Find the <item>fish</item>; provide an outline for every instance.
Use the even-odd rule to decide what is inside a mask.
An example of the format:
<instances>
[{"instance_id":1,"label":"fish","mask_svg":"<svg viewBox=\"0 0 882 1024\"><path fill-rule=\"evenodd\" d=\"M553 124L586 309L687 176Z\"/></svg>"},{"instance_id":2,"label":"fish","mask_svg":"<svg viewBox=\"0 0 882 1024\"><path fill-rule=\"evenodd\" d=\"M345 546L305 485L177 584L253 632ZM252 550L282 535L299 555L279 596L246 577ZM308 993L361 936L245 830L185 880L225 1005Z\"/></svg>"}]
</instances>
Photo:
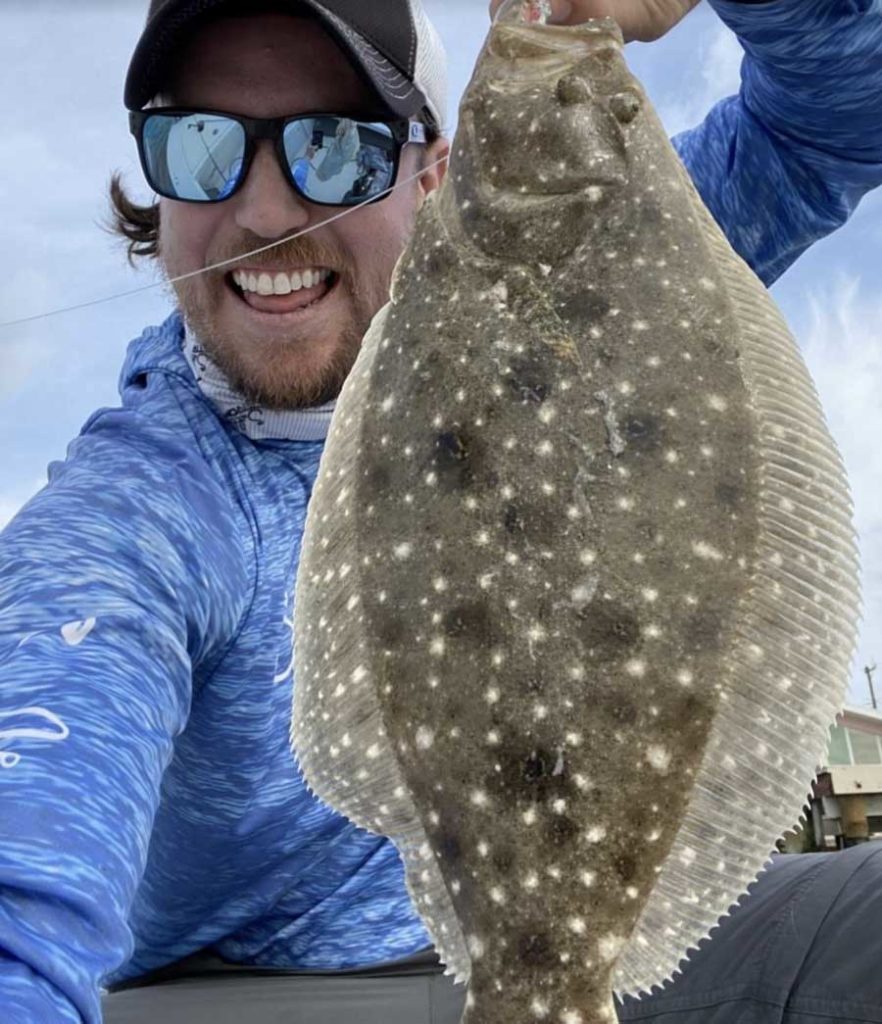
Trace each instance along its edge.
<instances>
[{"instance_id":1,"label":"fish","mask_svg":"<svg viewBox=\"0 0 882 1024\"><path fill-rule=\"evenodd\" d=\"M413 237L395 271L390 302L374 319L339 400L308 512L295 597L295 673L291 725L293 754L312 793L360 827L393 840L404 863L407 889L449 974L468 987L464 1019L469 1024L597 1024L616 1020L613 993L643 995L668 982L762 872L778 837L797 823L845 695L860 611L858 560L847 476L798 346L764 286L735 253L701 200L639 82L627 67L620 30L611 19L571 26L501 22L493 26L462 104L448 175L419 213Z\"/></svg>"}]
</instances>

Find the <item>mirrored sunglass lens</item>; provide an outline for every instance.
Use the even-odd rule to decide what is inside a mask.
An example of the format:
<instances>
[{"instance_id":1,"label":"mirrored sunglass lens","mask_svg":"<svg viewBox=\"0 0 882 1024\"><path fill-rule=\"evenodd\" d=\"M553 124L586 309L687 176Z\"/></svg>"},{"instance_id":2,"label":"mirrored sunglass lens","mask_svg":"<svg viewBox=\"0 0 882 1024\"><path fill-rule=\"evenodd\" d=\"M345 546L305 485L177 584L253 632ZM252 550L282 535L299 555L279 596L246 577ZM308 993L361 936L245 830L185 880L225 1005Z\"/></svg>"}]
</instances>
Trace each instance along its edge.
<instances>
[{"instance_id":1,"label":"mirrored sunglass lens","mask_svg":"<svg viewBox=\"0 0 882 1024\"><path fill-rule=\"evenodd\" d=\"M284 148L293 179L307 197L317 202L338 205L354 204L376 196L390 188L394 178L396 145L391 128L387 124L359 122L344 118L328 117L300 118L287 124L284 135Z\"/></svg>"},{"instance_id":2,"label":"mirrored sunglass lens","mask_svg":"<svg viewBox=\"0 0 882 1024\"><path fill-rule=\"evenodd\" d=\"M143 131L144 147L151 185L157 192L184 200L199 201L215 201L228 196L239 182L245 151L245 131L238 122L221 116L194 113L186 115L153 115L146 120Z\"/></svg>"}]
</instances>

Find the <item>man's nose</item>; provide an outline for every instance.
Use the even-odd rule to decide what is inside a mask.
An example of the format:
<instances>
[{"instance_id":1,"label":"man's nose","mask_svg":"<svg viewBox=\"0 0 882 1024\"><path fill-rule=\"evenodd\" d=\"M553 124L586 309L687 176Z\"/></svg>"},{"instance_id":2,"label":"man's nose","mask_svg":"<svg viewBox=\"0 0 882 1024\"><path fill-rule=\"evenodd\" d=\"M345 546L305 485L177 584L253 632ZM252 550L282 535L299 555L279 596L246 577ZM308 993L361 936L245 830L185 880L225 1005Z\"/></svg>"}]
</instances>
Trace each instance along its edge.
<instances>
[{"instance_id":1,"label":"man's nose","mask_svg":"<svg viewBox=\"0 0 882 1024\"><path fill-rule=\"evenodd\" d=\"M308 224L311 214L309 204L298 195L283 173L272 144L267 140L260 140L245 181L239 193L235 198L237 225L261 237L275 239L303 228Z\"/></svg>"}]
</instances>

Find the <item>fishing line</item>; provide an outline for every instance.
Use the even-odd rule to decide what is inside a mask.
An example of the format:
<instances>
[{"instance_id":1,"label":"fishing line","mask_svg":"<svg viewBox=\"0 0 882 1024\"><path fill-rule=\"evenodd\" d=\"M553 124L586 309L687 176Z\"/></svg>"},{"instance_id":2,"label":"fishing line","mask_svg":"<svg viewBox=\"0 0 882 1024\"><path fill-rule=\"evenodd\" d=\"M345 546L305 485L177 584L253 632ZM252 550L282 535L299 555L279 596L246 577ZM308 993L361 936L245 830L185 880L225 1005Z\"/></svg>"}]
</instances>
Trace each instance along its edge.
<instances>
[{"instance_id":1,"label":"fishing line","mask_svg":"<svg viewBox=\"0 0 882 1024\"><path fill-rule=\"evenodd\" d=\"M423 168L417 173L401 181L377 194L330 217L310 227L284 238L251 251L185 274L103 297L37 314L0 323L0 329L21 325L100 305L178 283L231 265L251 257L262 254L286 243L302 237L339 220L409 184L420 178L428 171L443 164L448 158L442 157Z\"/></svg>"}]
</instances>

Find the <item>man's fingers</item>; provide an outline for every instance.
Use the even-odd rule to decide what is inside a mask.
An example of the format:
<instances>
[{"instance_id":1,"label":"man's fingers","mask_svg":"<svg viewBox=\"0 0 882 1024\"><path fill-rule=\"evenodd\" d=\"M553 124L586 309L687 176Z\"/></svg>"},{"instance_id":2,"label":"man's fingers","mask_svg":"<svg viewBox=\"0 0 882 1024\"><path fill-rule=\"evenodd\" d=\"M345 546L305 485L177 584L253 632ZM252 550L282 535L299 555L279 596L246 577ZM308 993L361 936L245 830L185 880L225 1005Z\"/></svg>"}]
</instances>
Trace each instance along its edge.
<instances>
[{"instance_id":1,"label":"man's fingers","mask_svg":"<svg viewBox=\"0 0 882 1024\"><path fill-rule=\"evenodd\" d=\"M552 6L552 22L558 24L572 24L593 16L605 16L610 9L611 0L588 0L593 6L602 7L607 10L602 14L594 15L588 14L579 19L573 16L574 4L568 0L551 0ZM490 18L494 19L499 9L506 0L491 0L490 7ZM586 0L581 0L583 7Z\"/></svg>"}]
</instances>

